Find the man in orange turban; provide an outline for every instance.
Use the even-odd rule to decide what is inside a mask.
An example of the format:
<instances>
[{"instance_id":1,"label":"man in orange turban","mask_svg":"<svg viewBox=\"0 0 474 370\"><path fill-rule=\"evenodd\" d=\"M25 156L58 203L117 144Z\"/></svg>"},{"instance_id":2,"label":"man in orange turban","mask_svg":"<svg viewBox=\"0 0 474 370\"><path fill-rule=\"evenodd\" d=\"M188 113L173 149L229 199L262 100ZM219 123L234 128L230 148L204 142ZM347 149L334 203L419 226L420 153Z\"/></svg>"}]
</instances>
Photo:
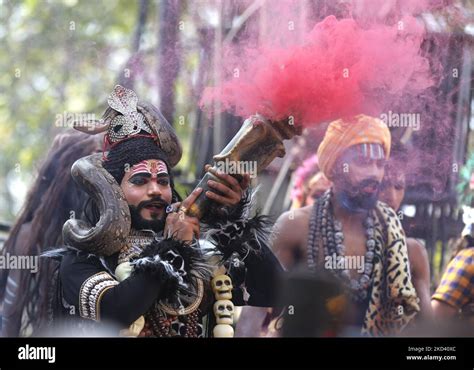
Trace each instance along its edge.
<instances>
[{"instance_id":1,"label":"man in orange turban","mask_svg":"<svg viewBox=\"0 0 474 370\"><path fill-rule=\"evenodd\" d=\"M273 247L280 260L287 269L292 269L301 263L311 270L328 274L337 279L345 288L348 303L342 319L342 326L352 332L357 331L362 335L390 335L399 333L410 321L419 310L416 293L411 281L405 236L398 218L394 211L385 204L377 200L386 162L389 158L391 141L390 131L379 119L364 115L360 115L347 119L331 122L317 153L321 170L332 183L331 188L318 198L314 204L284 213L277 221L273 237ZM288 320L299 320L288 316Z\"/></svg>"},{"instance_id":2,"label":"man in orange turban","mask_svg":"<svg viewBox=\"0 0 474 370\"><path fill-rule=\"evenodd\" d=\"M377 144L383 148L385 158L389 158L391 142L391 135L389 130L385 124L379 119L364 115L359 115L351 119L345 120L340 119L332 122L327 129L324 139L318 149L319 166L329 180L334 176L334 166L336 162L347 149L353 146L361 144ZM381 152L376 152L375 156Z\"/></svg>"},{"instance_id":3,"label":"man in orange turban","mask_svg":"<svg viewBox=\"0 0 474 370\"><path fill-rule=\"evenodd\" d=\"M379 119L363 115L359 115L351 119L334 121L330 124L323 140L319 147L318 152L319 163L321 170L328 179L334 182L335 194L339 199L343 207L352 212L362 212L367 209L374 207L377 200L379 186L382 180L385 162L389 157L391 142L390 132L386 125Z\"/></svg>"}]
</instances>

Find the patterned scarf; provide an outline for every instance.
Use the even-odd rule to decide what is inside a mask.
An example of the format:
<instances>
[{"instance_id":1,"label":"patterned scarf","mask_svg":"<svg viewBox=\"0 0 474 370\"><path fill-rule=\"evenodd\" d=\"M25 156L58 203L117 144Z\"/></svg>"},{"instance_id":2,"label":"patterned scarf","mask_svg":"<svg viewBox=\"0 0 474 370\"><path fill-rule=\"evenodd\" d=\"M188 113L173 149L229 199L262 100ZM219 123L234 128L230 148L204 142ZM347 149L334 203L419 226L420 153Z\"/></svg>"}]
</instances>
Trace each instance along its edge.
<instances>
[{"instance_id":1,"label":"patterned scarf","mask_svg":"<svg viewBox=\"0 0 474 370\"><path fill-rule=\"evenodd\" d=\"M378 202L375 211L375 236L378 241L375 252L373 275L373 285L368 307L365 316L361 335L376 336L385 336L398 334L413 318L420 309L418 303L418 298L411 279L405 235L400 222L394 211L382 202Z\"/></svg>"}]
</instances>

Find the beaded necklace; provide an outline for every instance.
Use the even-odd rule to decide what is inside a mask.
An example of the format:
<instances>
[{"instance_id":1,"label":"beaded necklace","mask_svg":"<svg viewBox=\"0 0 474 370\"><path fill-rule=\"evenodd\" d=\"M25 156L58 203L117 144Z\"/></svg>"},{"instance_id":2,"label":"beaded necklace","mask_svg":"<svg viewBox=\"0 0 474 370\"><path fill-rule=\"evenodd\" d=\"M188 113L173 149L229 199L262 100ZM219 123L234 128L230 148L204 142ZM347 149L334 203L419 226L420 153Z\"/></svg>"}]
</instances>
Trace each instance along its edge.
<instances>
[{"instance_id":1,"label":"beaded necklace","mask_svg":"<svg viewBox=\"0 0 474 370\"><path fill-rule=\"evenodd\" d=\"M358 279L351 277L346 261L344 241L344 235L341 222L335 219L333 215L331 204L332 191L328 190L314 205L310 220L308 240L308 265L309 269L315 271L317 266L317 260L319 253L319 247L322 241L324 257L335 255L337 256L337 261L343 261L343 269L334 268L330 270L347 288L355 302L362 302L368 297L368 290L372 282L372 277L374 253L377 242L375 238L374 219L369 212L364 222L365 231L367 239L366 244L367 251L364 256L364 270Z\"/></svg>"}]
</instances>

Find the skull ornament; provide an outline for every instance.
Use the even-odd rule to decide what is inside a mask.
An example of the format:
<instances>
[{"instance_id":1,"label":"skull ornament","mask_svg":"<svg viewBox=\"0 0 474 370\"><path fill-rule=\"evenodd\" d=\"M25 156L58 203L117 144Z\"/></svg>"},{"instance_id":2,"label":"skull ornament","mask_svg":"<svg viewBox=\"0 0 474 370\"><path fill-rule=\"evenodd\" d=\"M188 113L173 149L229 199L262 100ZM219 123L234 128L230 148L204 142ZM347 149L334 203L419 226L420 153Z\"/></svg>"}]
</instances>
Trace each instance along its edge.
<instances>
[{"instance_id":1,"label":"skull ornament","mask_svg":"<svg viewBox=\"0 0 474 370\"><path fill-rule=\"evenodd\" d=\"M185 277L187 274L185 268L185 262L183 258L177 253L172 250L168 250L164 257L164 260L168 262L176 271L181 277Z\"/></svg>"},{"instance_id":2,"label":"skull ornament","mask_svg":"<svg viewBox=\"0 0 474 370\"><path fill-rule=\"evenodd\" d=\"M212 280L212 289L215 294L215 299L218 300L227 300L232 299L232 291L233 287L232 282L229 276L225 275L216 275Z\"/></svg>"},{"instance_id":3,"label":"skull ornament","mask_svg":"<svg viewBox=\"0 0 474 370\"><path fill-rule=\"evenodd\" d=\"M230 325L233 324L234 308L234 307L233 303L229 300L219 300L215 302L214 307L214 312L216 319L216 323L219 324L226 324Z\"/></svg>"},{"instance_id":4,"label":"skull ornament","mask_svg":"<svg viewBox=\"0 0 474 370\"><path fill-rule=\"evenodd\" d=\"M215 338L229 338L234 336L234 330L232 326L223 324L219 324L215 326L213 330L213 334Z\"/></svg>"}]
</instances>

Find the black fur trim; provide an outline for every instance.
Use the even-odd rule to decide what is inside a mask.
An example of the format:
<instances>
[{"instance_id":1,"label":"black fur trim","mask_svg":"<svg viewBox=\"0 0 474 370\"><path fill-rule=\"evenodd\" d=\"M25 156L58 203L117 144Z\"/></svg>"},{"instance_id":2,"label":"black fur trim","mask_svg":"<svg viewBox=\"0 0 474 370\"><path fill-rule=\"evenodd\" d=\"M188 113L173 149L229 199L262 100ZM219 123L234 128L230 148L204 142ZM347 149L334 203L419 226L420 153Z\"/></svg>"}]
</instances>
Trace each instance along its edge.
<instances>
[{"instance_id":1,"label":"black fur trim","mask_svg":"<svg viewBox=\"0 0 474 370\"><path fill-rule=\"evenodd\" d=\"M211 280L212 268L207 262L207 256L200 249L197 243L190 244L185 242L173 239L163 239L154 241L145 247L139 257L129 262L134 267L133 274L143 271L157 276L163 283L160 299L166 299L169 303L178 305L191 303L195 297L197 289L196 278L207 281Z\"/></svg>"},{"instance_id":2,"label":"black fur trim","mask_svg":"<svg viewBox=\"0 0 474 370\"><path fill-rule=\"evenodd\" d=\"M53 249L44 252L39 256L42 258L49 258L57 262L61 263L62 259L68 254L73 254L77 256L77 257L81 257L87 259L94 259L100 262L100 263L104 268L107 272L114 276L114 270L107 261L110 257L106 257L102 255L95 254L84 251L71 246L64 246L66 247L61 247Z\"/></svg>"},{"instance_id":3,"label":"black fur trim","mask_svg":"<svg viewBox=\"0 0 474 370\"><path fill-rule=\"evenodd\" d=\"M58 248L52 249L45 251L40 254L40 257L50 258L56 261L61 262L61 261L65 254L71 250L70 248L66 247L60 247Z\"/></svg>"},{"instance_id":4,"label":"black fur trim","mask_svg":"<svg viewBox=\"0 0 474 370\"><path fill-rule=\"evenodd\" d=\"M253 202L255 192L247 191L240 203L235 207L223 218L215 219L212 225L208 225L204 228L206 239L214 245L222 255L222 260L227 261L231 256L236 251L245 263L246 258L254 258L259 256L263 246L269 247L269 240L273 223L270 217L263 215L257 215L249 219L250 212L253 206Z\"/></svg>"},{"instance_id":5,"label":"black fur trim","mask_svg":"<svg viewBox=\"0 0 474 370\"><path fill-rule=\"evenodd\" d=\"M211 202L210 208L203 216L200 221L203 226L203 230L212 229L219 225L227 223L231 223L240 220L245 217L247 217L251 206L252 193L250 189L247 190L242 197L241 201L237 205L233 207L225 207L218 204L214 202Z\"/></svg>"},{"instance_id":6,"label":"black fur trim","mask_svg":"<svg viewBox=\"0 0 474 370\"><path fill-rule=\"evenodd\" d=\"M259 256L260 252L264 245L268 247L269 241L269 237L273 223L267 216L262 215L258 215L248 220L241 220L224 224L217 228L210 230L207 234L209 240L221 253L225 262L234 252L238 253L245 263L246 258L254 256Z\"/></svg>"}]
</instances>

